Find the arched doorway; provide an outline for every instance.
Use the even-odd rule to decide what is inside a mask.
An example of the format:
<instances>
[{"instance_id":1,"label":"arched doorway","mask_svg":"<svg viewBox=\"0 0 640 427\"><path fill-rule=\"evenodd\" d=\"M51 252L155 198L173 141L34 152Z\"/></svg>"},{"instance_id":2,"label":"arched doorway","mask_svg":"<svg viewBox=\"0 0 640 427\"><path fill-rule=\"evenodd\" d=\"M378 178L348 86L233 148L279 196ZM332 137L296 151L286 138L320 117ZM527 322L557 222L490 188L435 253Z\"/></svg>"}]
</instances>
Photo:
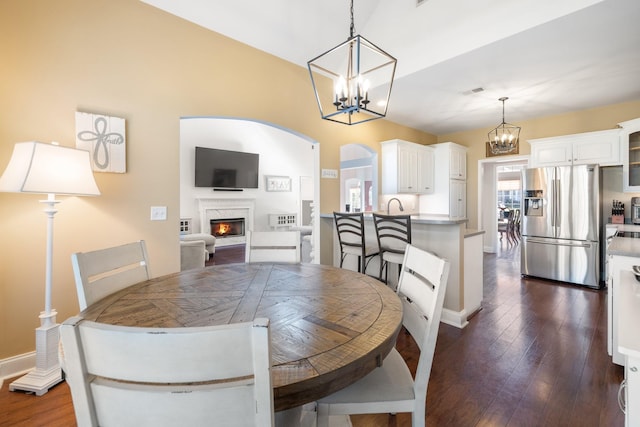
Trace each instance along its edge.
<instances>
[{"instance_id":1,"label":"arched doorway","mask_svg":"<svg viewBox=\"0 0 640 427\"><path fill-rule=\"evenodd\" d=\"M375 210L378 202L378 155L376 151L365 145L354 143L345 145L340 147L340 202L341 210L356 212L370 212Z\"/></svg>"},{"instance_id":2,"label":"arched doorway","mask_svg":"<svg viewBox=\"0 0 640 427\"><path fill-rule=\"evenodd\" d=\"M273 218L280 214L295 214L296 220L291 226L310 228L311 232L311 261L319 263L319 214L320 210L319 201L319 142L294 131L269 123L251 119L227 117L183 117L180 121L180 217L192 219L194 232L206 232L207 223L204 218L203 205L207 205L207 210L230 210L245 211L250 218L247 222L248 229L259 231L273 229ZM195 146L259 154L259 187L238 191L219 190L194 186ZM267 178L275 178L280 182L289 183L284 190L268 190L266 183Z\"/></svg>"}]
</instances>

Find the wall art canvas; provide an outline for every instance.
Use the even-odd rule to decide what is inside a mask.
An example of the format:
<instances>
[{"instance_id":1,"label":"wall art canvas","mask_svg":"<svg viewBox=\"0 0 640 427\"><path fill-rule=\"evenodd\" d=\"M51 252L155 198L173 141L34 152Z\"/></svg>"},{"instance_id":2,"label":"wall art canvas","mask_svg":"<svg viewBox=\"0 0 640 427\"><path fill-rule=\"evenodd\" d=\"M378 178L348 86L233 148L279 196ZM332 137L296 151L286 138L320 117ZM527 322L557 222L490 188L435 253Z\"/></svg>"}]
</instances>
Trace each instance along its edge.
<instances>
[{"instance_id":1,"label":"wall art canvas","mask_svg":"<svg viewBox=\"0 0 640 427\"><path fill-rule=\"evenodd\" d=\"M291 192L291 178L287 176L266 176L266 191L271 192Z\"/></svg>"},{"instance_id":2,"label":"wall art canvas","mask_svg":"<svg viewBox=\"0 0 640 427\"><path fill-rule=\"evenodd\" d=\"M99 172L126 173L126 152L125 129L125 119L103 115L81 112L76 112L76 147L91 152L91 161L93 170Z\"/></svg>"}]
</instances>

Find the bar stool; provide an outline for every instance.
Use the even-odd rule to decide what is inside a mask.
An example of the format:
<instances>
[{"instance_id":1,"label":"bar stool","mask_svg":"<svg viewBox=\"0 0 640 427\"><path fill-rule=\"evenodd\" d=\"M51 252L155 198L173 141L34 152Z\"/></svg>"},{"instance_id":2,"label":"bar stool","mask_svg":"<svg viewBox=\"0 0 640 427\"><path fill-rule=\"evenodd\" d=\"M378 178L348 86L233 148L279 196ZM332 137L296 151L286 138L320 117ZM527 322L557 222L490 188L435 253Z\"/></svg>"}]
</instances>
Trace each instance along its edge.
<instances>
[{"instance_id":1,"label":"bar stool","mask_svg":"<svg viewBox=\"0 0 640 427\"><path fill-rule=\"evenodd\" d=\"M380 273L379 278L382 280L383 269L385 273L384 280L388 284L388 262L402 265L407 244L411 244L411 220L410 215L383 215L374 213L373 216L380 254Z\"/></svg>"},{"instance_id":2,"label":"bar stool","mask_svg":"<svg viewBox=\"0 0 640 427\"><path fill-rule=\"evenodd\" d=\"M363 213L345 213L333 212L341 252L340 257L340 267L342 267L346 255L350 254L358 257L358 272L365 273L368 264L372 258L379 255L379 251L377 247L367 243L365 239L364 218Z\"/></svg>"}]
</instances>

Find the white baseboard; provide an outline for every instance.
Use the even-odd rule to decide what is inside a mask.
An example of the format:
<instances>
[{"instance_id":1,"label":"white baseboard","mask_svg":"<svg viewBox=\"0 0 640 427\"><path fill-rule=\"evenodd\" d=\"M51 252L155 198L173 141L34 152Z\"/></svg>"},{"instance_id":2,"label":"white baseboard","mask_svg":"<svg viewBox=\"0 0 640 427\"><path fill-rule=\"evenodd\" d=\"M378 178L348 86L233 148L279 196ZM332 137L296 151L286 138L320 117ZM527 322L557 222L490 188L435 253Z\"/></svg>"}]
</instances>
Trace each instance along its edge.
<instances>
[{"instance_id":1,"label":"white baseboard","mask_svg":"<svg viewBox=\"0 0 640 427\"><path fill-rule=\"evenodd\" d=\"M497 253L495 247L489 246L484 246L483 251L485 253Z\"/></svg>"},{"instance_id":2,"label":"white baseboard","mask_svg":"<svg viewBox=\"0 0 640 427\"><path fill-rule=\"evenodd\" d=\"M441 318L441 322L461 329L468 325L467 316L467 312L463 309L462 311L456 312L449 309L443 308Z\"/></svg>"},{"instance_id":3,"label":"white baseboard","mask_svg":"<svg viewBox=\"0 0 640 427\"><path fill-rule=\"evenodd\" d=\"M34 352L27 353L0 360L0 385L6 379L16 377L26 373L34 368L36 364L36 353Z\"/></svg>"}]
</instances>

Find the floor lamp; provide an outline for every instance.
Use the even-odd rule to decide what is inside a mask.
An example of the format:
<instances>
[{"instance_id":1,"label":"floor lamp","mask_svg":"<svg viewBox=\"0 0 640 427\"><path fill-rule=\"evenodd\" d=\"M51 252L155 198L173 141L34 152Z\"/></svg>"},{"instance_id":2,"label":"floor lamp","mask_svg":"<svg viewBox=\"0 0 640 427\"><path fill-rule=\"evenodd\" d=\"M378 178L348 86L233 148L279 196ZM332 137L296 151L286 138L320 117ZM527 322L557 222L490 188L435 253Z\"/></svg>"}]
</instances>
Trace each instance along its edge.
<instances>
[{"instance_id":1,"label":"floor lamp","mask_svg":"<svg viewBox=\"0 0 640 427\"><path fill-rule=\"evenodd\" d=\"M36 368L10 384L9 391L20 390L32 392L39 396L47 392L49 388L62 380L61 370L58 359L59 324L56 323L56 311L51 307L53 243L53 221L56 210L55 205L60 202L55 199L55 195L100 195L94 179L91 167L89 152L72 148L36 142L25 142L16 144L10 161L0 180L0 192L11 192L48 194L47 200L41 200L47 207L43 210L47 216L47 235L45 289L45 309L40 314L40 327L36 328Z\"/></svg>"}]
</instances>

